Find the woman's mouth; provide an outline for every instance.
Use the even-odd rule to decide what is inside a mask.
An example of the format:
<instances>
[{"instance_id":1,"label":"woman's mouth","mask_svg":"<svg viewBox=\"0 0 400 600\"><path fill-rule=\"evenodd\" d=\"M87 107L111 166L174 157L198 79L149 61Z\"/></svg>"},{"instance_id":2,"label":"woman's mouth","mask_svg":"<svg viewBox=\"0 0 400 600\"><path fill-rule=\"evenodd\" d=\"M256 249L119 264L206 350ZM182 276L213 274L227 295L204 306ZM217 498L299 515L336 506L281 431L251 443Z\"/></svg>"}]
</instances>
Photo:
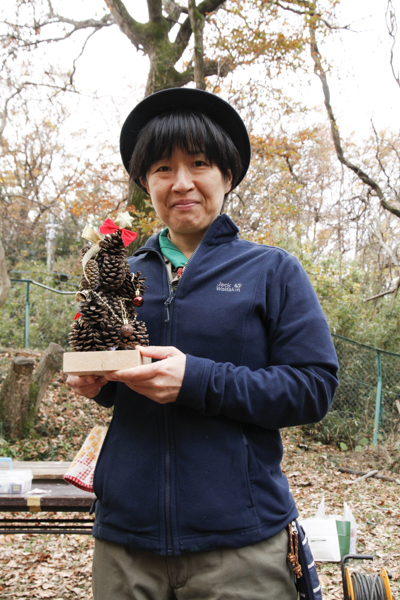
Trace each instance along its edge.
<instances>
[{"instance_id":1,"label":"woman's mouth","mask_svg":"<svg viewBox=\"0 0 400 600\"><path fill-rule=\"evenodd\" d=\"M172 208L177 208L175 209L182 210L191 208L194 206L199 203L196 200L192 199L183 199L173 203Z\"/></svg>"}]
</instances>

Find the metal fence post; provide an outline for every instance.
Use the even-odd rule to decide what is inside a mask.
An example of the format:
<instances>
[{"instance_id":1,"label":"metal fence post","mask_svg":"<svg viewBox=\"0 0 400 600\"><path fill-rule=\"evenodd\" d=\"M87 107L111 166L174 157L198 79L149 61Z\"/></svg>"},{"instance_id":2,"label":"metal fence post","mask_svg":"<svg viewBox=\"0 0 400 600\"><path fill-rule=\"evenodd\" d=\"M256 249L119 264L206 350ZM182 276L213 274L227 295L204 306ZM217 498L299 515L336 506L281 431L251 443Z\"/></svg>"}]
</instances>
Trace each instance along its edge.
<instances>
[{"instance_id":1,"label":"metal fence post","mask_svg":"<svg viewBox=\"0 0 400 600\"><path fill-rule=\"evenodd\" d=\"M24 333L24 346L26 349L29 348L29 301L30 283L28 280L26 283L26 291L25 312Z\"/></svg>"},{"instance_id":2,"label":"metal fence post","mask_svg":"<svg viewBox=\"0 0 400 600\"><path fill-rule=\"evenodd\" d=\"M378 438L378 434L380 415L381 411L382 395L382 376L381 353L377 350L377 373L378 377L376 394L375 415L374 422L373 445L374 447L377 446Z\"/></svg>"},{"instance_id":3,"label":"metal fence post","mask_svg":"<svg viewBox=\"0 0 400 600\"><path fill-rule=\"evenodd\" d=\"M30 284L31 284L58 294L65 295L75 295L77 292L67 292L59 290L54 289L50 287L35 281L31 279L27 279L11 278L11 282L17 282L26 283L25 313L24 320L24 348L29 349L29 321L30 305L29 307L30 299Z\"/></svg>"}]
</instances>

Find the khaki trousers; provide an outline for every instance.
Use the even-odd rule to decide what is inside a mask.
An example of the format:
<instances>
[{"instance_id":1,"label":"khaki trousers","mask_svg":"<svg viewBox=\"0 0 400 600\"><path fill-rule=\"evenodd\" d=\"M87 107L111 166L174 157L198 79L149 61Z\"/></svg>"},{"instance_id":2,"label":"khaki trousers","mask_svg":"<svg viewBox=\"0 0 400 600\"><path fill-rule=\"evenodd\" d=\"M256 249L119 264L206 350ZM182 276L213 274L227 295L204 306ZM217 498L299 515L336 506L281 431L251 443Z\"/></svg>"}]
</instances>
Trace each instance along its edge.
<instances>
[{"instance_id":1,"label":"khaki trousers","mask_svg":"<svg viewBox=\"0 0 400 600\"><path fill-rule=\"evenodd\" d=\"M288 545L288 532L284 530L272 538L247 547L190 553L173 557L165 557L96 539L93 560L93 590L94 600L296 600L297 596L292 569L287 561Z\"/></svg>"}]
</instances>

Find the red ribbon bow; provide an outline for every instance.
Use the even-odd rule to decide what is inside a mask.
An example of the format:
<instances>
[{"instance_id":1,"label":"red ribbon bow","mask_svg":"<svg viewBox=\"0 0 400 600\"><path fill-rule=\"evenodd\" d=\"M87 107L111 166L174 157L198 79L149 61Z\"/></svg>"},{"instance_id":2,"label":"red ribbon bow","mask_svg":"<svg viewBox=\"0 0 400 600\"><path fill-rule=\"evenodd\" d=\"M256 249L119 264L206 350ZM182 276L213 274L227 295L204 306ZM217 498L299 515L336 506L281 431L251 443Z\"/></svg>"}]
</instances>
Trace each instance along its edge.
<instances>
[{"instance_id":1,"label":"red ribbon bow","mask_svg":"<svg viewBox=\"0 0 400 600\"><path fill-rule=\"evenodd\" d=\"M118 227L110 218L107 218L99 229L100 234L111 234L121 229L121 235L125 248L138 237L136 232L132 232L126 229Z\"/></svg>"}]
</instances>

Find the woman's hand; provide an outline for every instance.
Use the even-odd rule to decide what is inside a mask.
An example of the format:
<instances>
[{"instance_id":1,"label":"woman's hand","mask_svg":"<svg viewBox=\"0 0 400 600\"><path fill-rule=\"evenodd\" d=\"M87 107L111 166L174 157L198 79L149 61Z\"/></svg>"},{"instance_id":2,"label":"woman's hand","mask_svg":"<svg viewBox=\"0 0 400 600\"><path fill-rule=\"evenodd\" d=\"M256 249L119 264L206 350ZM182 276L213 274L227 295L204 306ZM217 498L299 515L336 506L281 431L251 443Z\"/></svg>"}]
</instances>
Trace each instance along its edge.
<instances>
[{"instance_id":1,"label":"woman's hand","mask_svg":"<svg viewBox=\"0 0 400 600\"><path fill-rule=\"evenodd\" d=\"M66 382L72 389L76 393L91 399L98 395L101 389L101 387L108 383L108 380L103 377L96 376L92 375L80 376L68 375Z\"/></svg>"},{"instance_id":2,"label":"woman's hand","mask_svg":"<svg viewBox=\"0 0 400 600\"><path fill-rule=\"evenodd\" d=\"M163 404L175 402L177 398L181 388L184 376L186 364L186 355L174 347L170 347L151 346L137 348L143 356L150 357L154 359L158 359L157 362L128 369L106 373L105 378L109 381L117 381L122 382L137 393L141 394L158 403Z\"/></svg>"}]
</instances>

